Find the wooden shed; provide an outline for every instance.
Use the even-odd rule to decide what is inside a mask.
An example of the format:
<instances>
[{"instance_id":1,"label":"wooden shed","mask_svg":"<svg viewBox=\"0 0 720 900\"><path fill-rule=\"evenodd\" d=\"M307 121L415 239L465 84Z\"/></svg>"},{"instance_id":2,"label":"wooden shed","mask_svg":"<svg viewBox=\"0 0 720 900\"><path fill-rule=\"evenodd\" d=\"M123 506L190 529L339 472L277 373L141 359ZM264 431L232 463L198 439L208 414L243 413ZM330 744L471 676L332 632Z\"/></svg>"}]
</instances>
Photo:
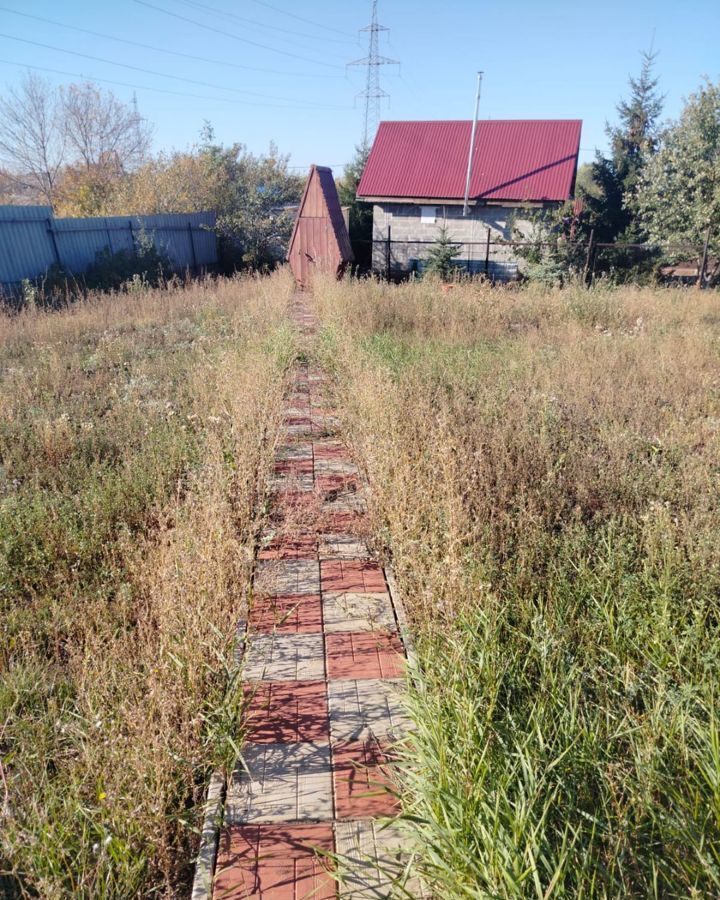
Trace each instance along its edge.
<instances>
[{"instance_id":1,"label":"wooden shed","mask_svg":"<svg viewBox=\"0 0 720 900\"><path fill-rule=\"evenodd\" d=\"M304 287L309 286L314 272L334 274L339 277L354 259L346 223L341 208L331 168L312 165L292 233L287 257L292 271L298 284Z\"/></svg>"}]
</instances>

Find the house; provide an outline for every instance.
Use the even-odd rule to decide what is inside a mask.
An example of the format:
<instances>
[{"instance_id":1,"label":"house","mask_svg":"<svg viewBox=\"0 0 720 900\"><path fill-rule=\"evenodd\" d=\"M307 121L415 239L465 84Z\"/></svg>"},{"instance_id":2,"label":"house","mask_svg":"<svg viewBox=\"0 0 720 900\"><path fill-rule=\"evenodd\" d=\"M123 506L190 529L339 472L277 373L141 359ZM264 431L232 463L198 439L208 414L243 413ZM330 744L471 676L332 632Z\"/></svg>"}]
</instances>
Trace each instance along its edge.
<instances>
[{"instance_id":1,"label":"house","mask_svg":"<svg viewBox=\"0 0 720 900\"><path fill-rule=\"evenodd\" d=\"M477 122L466 217L462 215L473 122L469 121L382 121L357 190L358 199L373 204L373 270L397 277L422 268L422 262L444 225L452 242L462 245L457 260L472 272L486 272L490 277L505 280L515 277L521 264L510 246L501 244L513 238L513 228L527 235L531 227L528 211L557 206L573 197L582 123L578 120L490 120Z\"/></svg>"}]
</instances>

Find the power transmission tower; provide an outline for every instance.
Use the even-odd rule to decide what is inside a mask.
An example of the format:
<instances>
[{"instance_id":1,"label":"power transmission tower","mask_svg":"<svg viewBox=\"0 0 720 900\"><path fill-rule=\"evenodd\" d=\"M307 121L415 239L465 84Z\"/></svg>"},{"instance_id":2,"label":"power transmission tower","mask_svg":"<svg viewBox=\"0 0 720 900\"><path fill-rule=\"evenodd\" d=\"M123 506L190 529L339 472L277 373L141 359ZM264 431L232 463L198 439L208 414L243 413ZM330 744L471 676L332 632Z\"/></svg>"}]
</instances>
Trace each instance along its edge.
<instances>
[{"instance_id":1,"label":"power transmission tower","mask_svg":"<svg viewBox=\"0 0 720 900\"><path fill-rule=\"evenodd\" d=\"M133 117L133 123L135 132L135 136L139 147L141 143L141 124L143 120L139 113L137 95L134 90L132 99Z\"/></svg>"},{"instance_id":2,"label":"power transmission tower","mask_svg":"<svg viewBox=\"0 0 720 900\"><path fill-rule=\"evenodd\" d=\"M379 32L390 30L378 23L377 14L377 0L373 0L371 23L359 31L369 33L369 44L367 56L349 63L350 66L366 66L366 88L356 96L365 100L363 149L367 150L371 141L374 137L378 126L380 117L381 101L391 96L380 87L380 67L390 65L401 65L398 61L379 55Z\"/></svg>"}]
</instances>

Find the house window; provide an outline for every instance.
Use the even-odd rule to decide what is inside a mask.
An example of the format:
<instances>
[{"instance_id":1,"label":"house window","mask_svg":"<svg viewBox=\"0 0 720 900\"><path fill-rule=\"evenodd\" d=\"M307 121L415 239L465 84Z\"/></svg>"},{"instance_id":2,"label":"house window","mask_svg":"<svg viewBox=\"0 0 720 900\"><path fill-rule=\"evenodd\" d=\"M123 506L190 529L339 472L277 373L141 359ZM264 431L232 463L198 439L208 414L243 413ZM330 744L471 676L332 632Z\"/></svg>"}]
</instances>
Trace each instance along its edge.
<instances>
[{"instance_id":1,"label":"house window","mask_svg":"<svg viewBox=\"0 0 720 900\"><path fill-rule=\"evenodd\" d=\"M421 220L420 218L421 224L436 224L437 218L437 207L433 206L421 206L420 208Z\"/></svg>"}]
</instances>

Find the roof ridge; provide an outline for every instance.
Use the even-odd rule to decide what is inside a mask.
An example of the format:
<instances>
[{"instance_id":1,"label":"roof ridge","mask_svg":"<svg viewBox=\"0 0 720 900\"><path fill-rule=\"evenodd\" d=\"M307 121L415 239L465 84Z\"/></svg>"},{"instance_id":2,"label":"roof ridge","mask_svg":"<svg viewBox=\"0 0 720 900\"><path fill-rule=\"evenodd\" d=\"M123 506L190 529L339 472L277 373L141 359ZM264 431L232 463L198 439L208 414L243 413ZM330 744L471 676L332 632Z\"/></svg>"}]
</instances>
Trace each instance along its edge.
<instances>
[{"instance_id":1,"label":"roof ridge","mask_svg":"<svg viewBox=\"0 0 720 900\"><path fill-rule=\"evenodd\" d=\"M533 123L582 123L583 119L577 118L498 118L487 119L479 118L477 123L506 123L510 122ZM382 120L379 125L388 124L449 124L472 123L473 119L408 119L406 120Z\"/></svg>"}]
</instances>

